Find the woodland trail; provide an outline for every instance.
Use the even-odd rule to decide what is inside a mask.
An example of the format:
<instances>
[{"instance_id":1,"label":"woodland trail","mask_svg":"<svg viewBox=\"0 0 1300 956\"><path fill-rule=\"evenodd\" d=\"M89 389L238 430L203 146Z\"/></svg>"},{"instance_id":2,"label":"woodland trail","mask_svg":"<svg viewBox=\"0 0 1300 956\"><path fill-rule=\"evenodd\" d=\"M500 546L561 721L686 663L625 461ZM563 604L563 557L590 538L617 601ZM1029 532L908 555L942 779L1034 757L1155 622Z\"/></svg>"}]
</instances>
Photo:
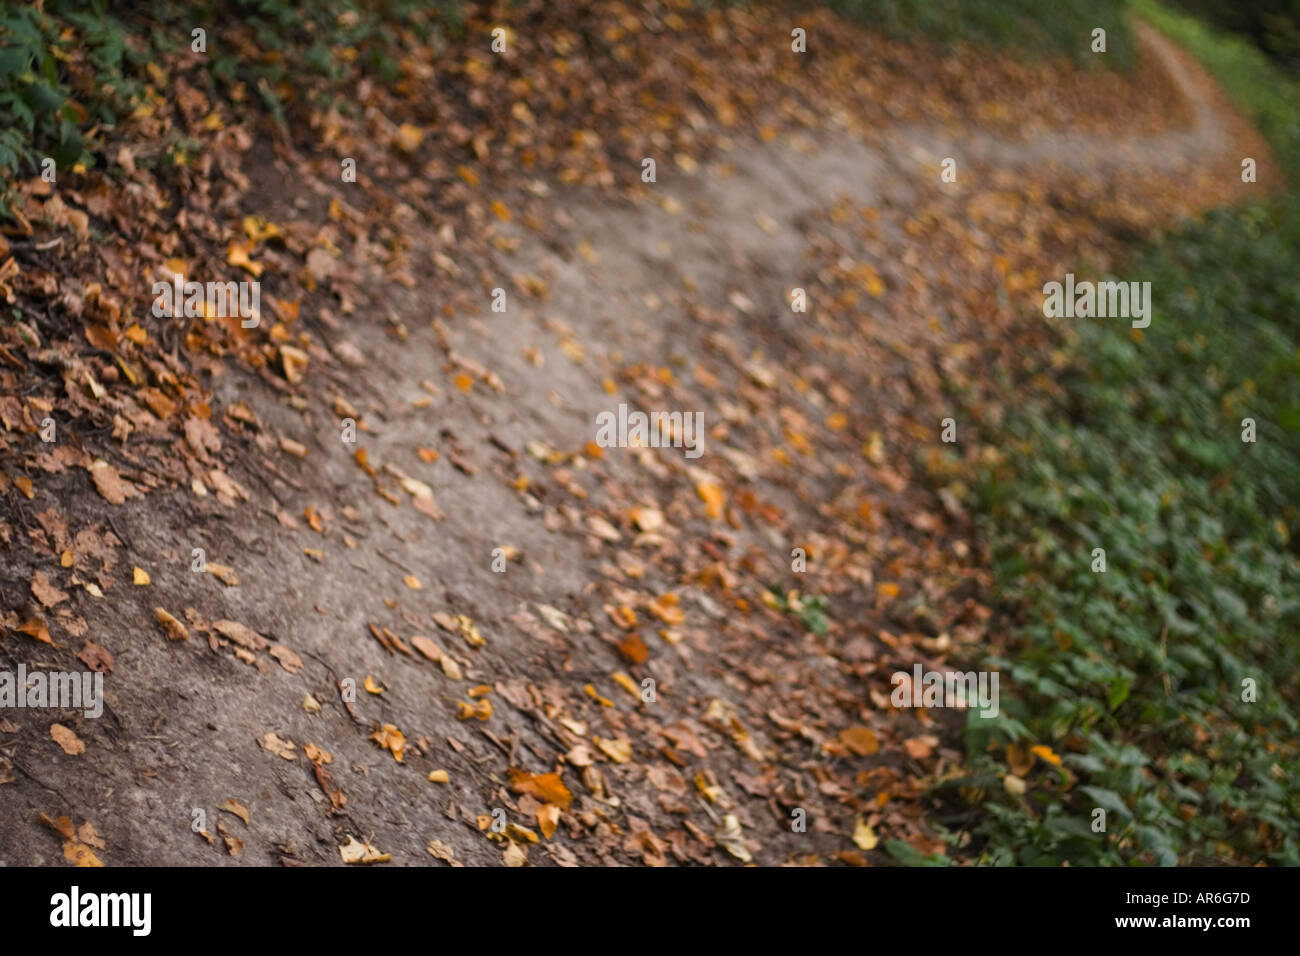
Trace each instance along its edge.
<instances>
[{"instance_id":1,"label":"woodland trail","mask_svg":"<svg viewBox=\"0 0 1300 956\"><path fill-rule=\"evenodd\" d=\"M768 144L739 144L695 167L663 161L638 205L543 183L555 234L540 236L517 219L498 224L494 270L463 276L433 225L409 222L412 258L467 284L506 289L507 312L442 318L418 277L404 285L363 262L338 262L370 322L334 315L311 362L321 371L306 397L234 368L214 380L214 407L235 411L247 438L224 446L235 487L199 497L183 485L113 509L123 566L148 568L153 584L81 609L97 641L114 649L105 717L69 720L87 751L65 757L33 715L13 711L3 737L15 779L0 789L0 847L8 864L48 863L54 852L37 814L94 821L109 864L335 863L358 840L408 866L453 859L468 864L888 862L878 838L961 856L935 838L930 815L951 812L928 791L960 764L962 715L909 713L888 706L893 672L957 665L997 621L982 599L989 581L960 504L932 483L940 420L957 413L950 386L977 374L986 338L1012 350L1034 348L1017 322L1041 286L1027 269L995 263L1014 235L1030 232L1053 269L1109 250L1108 198L1132 176L1235 178L1242 124L1187 56L1143 26L1140 41L1184 98L1191 124L1115 143L1080 131L1025 128L1019 138L998 137L969 120L861 131L829 127ZM673 449L594 448L596 415L619 406L704 413L708 437L698 460ZM274 168L253 177L268 220L328 223L329 188ZM72 526L100 522L106 509L81 476L60 495ZM769 588L825 597L830 620L820 634L815 603L800 615L765 596ZM192 548L237 571L237 587L191 571ZM188 640L166 641L154 622L156 605L187 622ZM542 839L484 831L496 808ZM1025 221L1056 189L1066 196L1042 226ZM962 453L978 454L980 424L961 422ZM809 289L808 313L791 312L791 289ZM939 162L957 158L957 183L940 182ZM355 446L339 440L341 419L359 423ZM791 572L793 549L807 552L807 573ZM356 703L340 700L342 679L355 681ZM511 557L503 574L492 570L495 548ZM806 811L807 832L791 832L795 811ZM232 800L249 811L248 821L219 807ZM212 841L193 832L196 808Z\"/></svg>"}]
</instances>

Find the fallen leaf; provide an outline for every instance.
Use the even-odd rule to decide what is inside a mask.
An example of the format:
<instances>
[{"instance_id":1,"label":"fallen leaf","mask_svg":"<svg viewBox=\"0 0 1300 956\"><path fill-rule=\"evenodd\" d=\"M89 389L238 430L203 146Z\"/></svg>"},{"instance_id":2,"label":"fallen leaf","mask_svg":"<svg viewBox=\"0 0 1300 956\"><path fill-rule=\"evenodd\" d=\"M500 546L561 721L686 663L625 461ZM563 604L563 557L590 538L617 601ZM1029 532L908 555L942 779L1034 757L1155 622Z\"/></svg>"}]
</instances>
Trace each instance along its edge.
<instances>
[{"instance_id":1,"label":"fallen leaf","mask_svg":"<svg viewBox=\"0 0 1300 956\"><path fill-rule=\"evenodd\" d=\"M520 770L510 770L510 789L517 793L530 795L545 803L554 804L561 810L570 808L573 798L572 792L567 787L558 773L533 774Z\"/></svg>"},{"instance_id":2,"label":"fallen leaf","mask_svg":"<svg viewBox=\"0 0 1300 956\"><path fill-rule=\"evenodd\" d=\"M705 505L707 516L712 519L720 519L723 514L725 499L725 493L719 485L713 482L702 482L696 484L697 493Z\"/></svg>"},{"instance_id":3,"label":"fallen leaf","mask_svg":"<svg viewBox=\"0 0 1300 956\"><path fill-rule=\"evenodd\" d=\"M875 754L879 749L879 741L875 733L865 726L854 726L841 731L839 738L842 743L857 756L867 756Z\"/></svg>"},{"instance_id":4,"label":"fallen leaf","mask_svg":"<svg viewBox=\"0 0 1300 956\"><path fill-rule=\"evenodd\" d=\"M746 863L752 862L752 855L743 837L740 822L735 814L727 814L712 836L714 840L736 859Z\"/></svg>"},{"instance_id":5,"label":"fallen leaf","mask_svg":"<svg viewBox=\"0 0 1300 956\"><path fill-rule=\"evenodd\" d=\"M405 746L405 737L394 724L384 724L378 727L370 738L382 748L390 751L398 763L402 764Z\"/></svg>"},{"instance_id":6,"label":"fallen leaf","mask_svg":"<svg viewBox=\"0 0 1300 956\"><path fill-rule=\"evenodd\" d=\"M156 621L162 626L167 637L171 640L187 640L189 636L188 629L177 619L161 607L155 607Z\"/></svg>"},{"instance_id":7,"label":"fallen leaf","mask_svg":"<svg viewBox=\"0 0 1300 956\"><path fill-rule=\"evenodd\" d=\"M556 832L561 814L561 808L555 804L546 804L537 810L537 816L538 824L543 836L549 840Z\"/></svg>"},{"instance_id":8,"label":"fallen leaf","mask_svg":"<svg viewBox=\"0 0 1300 956\"><path fill-rule=\"evenodd\" d=\"M435 839L430 841L426 847L426 851L435 858L447 863L453 867L459 867L464 866L455 857L453 852L450 847L438 840Z\"/></svg>"},{"instance_id":9,"label":"fallen leaf","mask_svg":"<svg viewBox=\"0 0 1300 956\"><path fill-rule=\"evenodd\" d=\"M296 756L295 745L290 741L280 737L275 732L268 732L259 741L261 746L271 752L287 760L294 760Z\"/></svg>"},{"instance_id":10,"label":"fallen leaf","mask_svg":"<svg viewBox=\"0 0 1300 956\"><path fill-rule=\"evenodd\" d=\"M56 723L50 726L50 737L63 749L66 754L75 756L84 752L86 748L84 744L71 729L61 724Z\"/></svg>"},{"instance_id":11,"label":"fallen leaf","mask_svg":"<svg viewBox=\"0 0 1300 956\"><path fill-rule=\"evenodd\" d=\"M630 739L623 737L612 739L606 739L593 735L592 742L615 763L626 763L630 761L632 752Z\"/></svg>"},{"instance_id":12,"label":"fallen leaf","mask_svg":"<svg viewBox=\"0 0 1300 956\"><path fill-rule=\"evenodd\" d=\"M339 847L339 852L344 863L353 864L366 864L386 862L391 861L391 855L380 851L366 842L356 840L353 836L349 835L346 843Z\"/></svg>"},{"instance_id":13,"label":"fallen leaf","mask_svg":"<svg viewBox=\"0 0 1300 956\"><path fill-rule=\"evenodd\" d=\"M862 818L858 818L855 827L853 835L853 841L861 850L871 850L875 848L879 841L877 836L872 828Z\"/></svg>"},{"instance_id":14,"label":"fallen leaf","mask_svg":"<svg viewBox=\"0 0 1300 956\"><path fill-rule=\"evenodd\" d=\"M218 805L217 809L223 811L227 812L240 818L247 825L250 821L250 815L248 809L232 798L226 800Z\"/></svg>"},{"instance_id":15,"label":"fallen leaf","mask_svg":"<svg viewBox=\"0 0 1300 956\"><path fill-rule=\"evenodd\" d=\"M44 573L38 571L33 574L30 585L33 596L45 607L51 607L68 599L68 594L56 588Z\"/></svg>"}]
</instances>

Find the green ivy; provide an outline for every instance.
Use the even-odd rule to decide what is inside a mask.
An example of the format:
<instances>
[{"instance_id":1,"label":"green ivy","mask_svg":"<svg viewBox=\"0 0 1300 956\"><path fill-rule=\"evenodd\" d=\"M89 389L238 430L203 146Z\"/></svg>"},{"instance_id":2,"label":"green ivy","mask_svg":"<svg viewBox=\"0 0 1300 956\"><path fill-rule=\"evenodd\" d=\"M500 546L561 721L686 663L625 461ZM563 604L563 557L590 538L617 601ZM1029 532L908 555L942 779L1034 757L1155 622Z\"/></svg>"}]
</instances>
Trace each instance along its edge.
<instances>
[{"instance_id":1,"label":"green ivy","mask_svg":"<svg viewBox=\"0 0 1300 956\"><path fill-rule=\"evenodd\" d=\"M1155 307L1151 324L1138 339L1122 320L1076 319L1071 330L1073 363L1061 384L1066 400L1031 400L1006 424L1002 462L987 470L977 493L983 533L991 545L999 597L1016 621L1013 640L986 665L1007 674L1016 694L992 729L970 731L971 775L960 783L985 795L983 833L990 863L1163 864L1197 861L1300 864L1300 760L1296 738L1300 697L1300 561L1297 557L1300 462L1300 202L1290 200L1213 214L1139 257L1121 278L1151 282ZM1002 747L1009 743L1048 745L1065 758L1059 769L1040 763L1024 796L1011 796L1002 785ZM1257 442L1242 442L1244 417L1256 421ZM1106 833L1090 828L1095 808L1106 810ZM1105 549L1106 572L1093 572L1093 548ZM1255 681L1255 702L1242 700L1245 679Z\"/></svg>"}]
</instances>

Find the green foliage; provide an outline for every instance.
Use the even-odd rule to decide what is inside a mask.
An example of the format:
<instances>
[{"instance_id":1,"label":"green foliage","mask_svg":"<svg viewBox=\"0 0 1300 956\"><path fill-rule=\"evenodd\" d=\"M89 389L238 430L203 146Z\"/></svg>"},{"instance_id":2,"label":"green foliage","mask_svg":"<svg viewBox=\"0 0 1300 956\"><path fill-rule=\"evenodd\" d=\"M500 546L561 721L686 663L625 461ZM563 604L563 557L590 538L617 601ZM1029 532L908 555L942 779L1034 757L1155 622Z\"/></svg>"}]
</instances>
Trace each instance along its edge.
<instances>
[{"instance_id":1,"label":"green foliage","mask_svg":"<svg viewBox=\"0 0 1300 956\"><path fill-rule=\"evenodd\" d=\"M247 100L283 127L289 102L352 108L346 92L361 74L389 83L399 77L398 61L407 36L427 42L439 31L458 32L464 20L459 2L423 3L412 0L235 0L211 3L146 0L110 14L103 0L49 0L42 6L0 5L0 215L5 214L2 182L38 171L42 157L53 157L60 168L80 162L91 164L97 143L83 140L86 130L114 124L131 111L151 79L145 65L165 63L165 55L190 54L192 29L206 28L209 42L203 62L217 89L233 95L236 85L245 85L257 95Z\"/></svg>"},{"instance_id":2,"label":"green foliage","mask_svg":"<svg viewBox=\"0 0 1300 956\"><path fill-rule=\"evenodd\" d=\"M1249 3L1243 3L1238 0L1176 0L1177 5L1221 29L1247 37L1256 46L1266 53L1277 66L1295 72L1300 72L1300 0L1253 0Z\"/></svg>"},{"instance_id":3,"label":"green foliage","mask_svg":"<svg viewBox=\"0 0 1300 956\"><path fill-rule=\"evenodd\" d=\"M909 844L900 840L893 839L885 841L885 848L891 857L904 866L935 867L946 867L953 866L954 862L947 857L937 854L927 855L917 850Z\"/></svg>"},{"instance_id":4,"label":"green foliage","mask_svg":"<svg viewBox=\"0 0 1300 956\"><path fill-rule=\"evenodd\" d=\"M1162 7L1153 0L1134 0L1134 10L1195 55L1217 78L1240 107L1250 116L1273 147L1283 168L1290 170L1293 177L1300 175L1300 82L1280 76L1265 55L1245 40L1215 32L1196 20ZM1291 187L1300 185L1293 179Z\"/></svg>"},{"instance_id":5,"label":"green foliage","mask_svg":"<svg viewBox=\"0 0 1300 956\"><path fill-rule=\"evenodd\" d=\"M825 597L818 595L805 598L800 601L800 605L795 612L805 627L814 634L821 636L827 634L829 623L829 606Z\"/></svg>"},{"instance_id":6,"label":"green foliage","mask_svg":"<svg viewBox=\"0 0 1300 956\"><path fill-rule=\"evenodd\" d=\"M1018 55L1064 56L1084 65L1128 68L1134 61L1133 38L1123 14L1126 6L1123 0L1056 0L1048 4L1038 0L829 0L830 7L901 38L920 33L950 44L966 42L994 47L1016 46ZM1099 27L1107 31L1107 55L1103 58L1091 53L1091 31Z\"/></svg>"},{"instance_id":7,"label":"green foliage","mask_svg":"<svg viewBox=\"0 0 1300 956\"><path fill-rule=\"evenodd\" d=\"M1009 676L1016 691L996 729L972 734L972 785L987 788L988 859L994 862L1104 864L1220 860L1300 864L1300 756L1295 739L1300 691L1300 564L1292 535L1300 499L1300 309L1300 203L1288 201L1217 213L1169 238L1134 262L1125 278L1152 282L1155 313L1139 342L1114 320L1078 320L1072 369L1063 385L1069 404L1030 403L1008 424L1005 461L988 474L980 495L1001 598L1020 614L1008 653L987 662ZM1007 796L995 774L999 763L984 751L989 742L1046 743L1064 755L1064 770L1038 775L1024 798ZM1107 810L1107 834L1094 834L1088 825L1095 806ZM1243 443L1241 421L1248 416L1257 422L1258 443ZM1090 570L1095 547L1106 550L1107 572ZM1242 701L1245 678L1257 683L1257 702Z\"/></svg>"},{"instance_id":8,"label":"green foliage","mask_svg":"<svg viewBox=\"0 0 1300 956\"><path fill-rule=\"evenodd\" d=\"M60 167L91 161L80 129L98 121L110 121L123 93L122 68L127 52L121 28L115 20L92 6L92 12L73 11L61 18L32 6L0 6L0 118L0 174L38 171L41 158L52 157ZM66 63L84 60L96 86L96 95L83 101L68 83Z\"/></svg>"},{"instance_id":9,"label":"green foliage","mask_svg":"<svg viewBox=\"0 0 1300 956\"><path fill-rule=\"evenodd\" d=\"M778 587L768 589L777 610L796 616L806 629L819 636L825 635L829 628L829 605L827 599L822 595L802 596L793 591L785 593Z\"/></svg>"},{"instance_id":10,"label":"green foliage","mask_svg":"<svg viewBox=\"0 0 1300 956\"><path fill-rule=\"evenodd\" d=\"M219 3L181 3L153 0L148 6L154 46L161 49L180 41L188 48L190 31L197 25L208 30L208 53L213 74L228 86L241 81L258 90L269 113L282 123L286 88L311 103L344 107L351 103L338 92L359 73L389 84L397 80L404 33L425 42L438 30L459 31L464 18L459 2L428 3L417 0L229 0ZM255 38L261 56L254 62L224 41L220 24L237 23L247 36Z\"/></svg>"},{"instance_id":11,"label":"green foliage","mask_svg":"<svg viewBox=\"0 0 1300 956\"><path fill-rule=\"evenodd\" d=\"M956 785L982 797L983 860L988 863L1169 865L1180 862L1300 863L1300 753L1296 738L1300 700L1300 541L1295 536L1300 486L1300 200L1294 194L1265 205L1217 212L1135 256L1122 279L1151 282L1155 309L1151 325L1136 339L1123 321L1088 319L1073 322L1061 400L1019 397L1003 443L1004 461L986 472L979 493L982 530L992 549L999 597L1015 615L1011 642L986 664L1008 675L997 721L970 721L968 775ZM1245 43L1223 43L1200 25L1139 0L1140 10L1202 57L1270 137L1280 157L1296 157L1297 91ZM1023 796L1004 788L1003 744L1046 744L1064 757L1060 768L1040 761ZM1255 419L1258 442L1242 442L1243 418ZM1096 547L1106 549L1107 572L1091 571ZM1106 810L1106 833L1091 831L1096 808ZM1256 682L1256 702L1243 701L1243 679Z\"/></svg>"}]
</instances>

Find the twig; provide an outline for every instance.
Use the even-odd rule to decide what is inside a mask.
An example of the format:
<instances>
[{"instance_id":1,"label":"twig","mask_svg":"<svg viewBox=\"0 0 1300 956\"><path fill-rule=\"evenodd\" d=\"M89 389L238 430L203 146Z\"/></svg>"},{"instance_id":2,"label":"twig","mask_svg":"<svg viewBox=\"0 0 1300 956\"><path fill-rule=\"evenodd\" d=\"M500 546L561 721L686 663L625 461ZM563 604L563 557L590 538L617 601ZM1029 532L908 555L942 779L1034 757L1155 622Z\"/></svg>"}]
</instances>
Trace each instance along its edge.
<instances>
[{"instance_id":1,"label":"twig","mask_svg":"<svg viewBox=\"0 0 1300 956\"><path fill-rule=\"evenodd\" d=\"M375 548L376 552L383 558L399 568L414 576L415 572L410 568L390 556L381 549Z\"/></svg>"},{"instance_id":2,"label":"twig","mask_svg":"<svg viewBox=\"0 0 1300 956\"><path fill-rule=\"evenodd\" d=\"M115 523L112 517L108 517L108 522L114 533L131 551L135 551L134 545L131 542L120 530Z\"/></svg>"},{"instance_id":3,"label":"twig","mask_svg":"<svg viewBox=\"0 0 1300 956\"><path fill-rule=\"evenodd\" d=\"M43 242L27 241L11 242L8 244L10 249L15 250L23 250L46 251L59 245L64 241L62 236Z\"/></svg>"}]
</instances>

